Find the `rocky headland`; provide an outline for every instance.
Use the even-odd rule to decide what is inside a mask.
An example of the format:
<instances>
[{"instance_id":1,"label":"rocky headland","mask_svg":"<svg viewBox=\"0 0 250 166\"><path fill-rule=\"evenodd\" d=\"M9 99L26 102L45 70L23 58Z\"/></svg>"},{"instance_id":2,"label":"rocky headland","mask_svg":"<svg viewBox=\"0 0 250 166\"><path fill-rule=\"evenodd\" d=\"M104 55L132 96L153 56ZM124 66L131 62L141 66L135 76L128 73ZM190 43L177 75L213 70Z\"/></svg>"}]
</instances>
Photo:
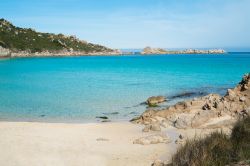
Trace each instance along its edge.
<instances>
[{"instance_id":1,"label":"rocky headland","mask_svg":"<svg viewBox=\"0 0 250 166\"><path fill-rule=\"evenodd\" d=\"M225 50L221 49L214 49L204 50L194 49L178 50L173 51L171 50L167 50L160 48L156 48L146 47L146 49L145 47L141 53L143 55L160 54L225 54L226 52Z\"/></svg>"},{"instance_id":2,"label":"rocky headland","mask_svg":"<svg viewBox=\"0 0 250 166\"><path fill-rule=\"evenodd\" d=\"M0 57L19 57L42 56L69 56L92 55L119 55L123 53L120 50L107 48L107 47L96 44L93 44L83 40L78 39L77 37L73 35L69 36L61 34L45 33L38 32L33 29L29 28L23 28L17 27L8 21L4 19L0 19Z\"/></svg>"}]
</instances>

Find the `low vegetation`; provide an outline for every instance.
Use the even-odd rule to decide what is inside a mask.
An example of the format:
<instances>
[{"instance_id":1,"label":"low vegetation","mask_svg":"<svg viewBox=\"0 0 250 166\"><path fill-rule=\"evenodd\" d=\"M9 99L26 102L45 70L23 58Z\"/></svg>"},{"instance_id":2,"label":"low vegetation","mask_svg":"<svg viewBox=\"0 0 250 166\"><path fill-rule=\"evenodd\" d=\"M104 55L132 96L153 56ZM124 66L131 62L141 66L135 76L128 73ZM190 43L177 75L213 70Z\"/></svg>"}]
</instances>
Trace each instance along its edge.
<instances>
[{"instance_id":1,"label":"low vegetation","mask_svg":"<svg viewBox=\"0 0 250 166\"><path fill-rule=\"evenodd\" d=\"M233 150L236 152L237 156L237 160L250 160L250 117L247 117L245 120L241 121L238 122L233 129L231 139L231 141L233 145Z\"/></svg>"},{"instance_id":2,"label":"low vegetation","mask_svg":"<svg viewBox=\"0 0 250 166\"><path fill-rule=\"evenodd\" d=\"M35 30L28 28L20 28L15 26L6 20L4 19L0 19L0 45L1 47L10 49L13 52L23 51L34 52L50 51L50 52L62 50L71 51L80 51L88 53L97 52L105 52L112 51L112 50L103 46L90 43L78 39L74 36L66 36L62 34L43 33L37 32Z\"/></svg>"},{"instance_id":3,"label":"low vegetation","mask_svg":"<svg viewBox=\"0 0 250 166\"><path fill-rule=\"evenodd\" d=\"M246 164L250 164L250 117L248 117L239 121L233 128L231 136L228 136L222 132L215 132L205 138L201 139L196 138L192 140L188 140L184 146L180 148L177 152L173 157L171 165L176 166L218 166L233 165L240 162Z\"/></svg>"}]
</instances>

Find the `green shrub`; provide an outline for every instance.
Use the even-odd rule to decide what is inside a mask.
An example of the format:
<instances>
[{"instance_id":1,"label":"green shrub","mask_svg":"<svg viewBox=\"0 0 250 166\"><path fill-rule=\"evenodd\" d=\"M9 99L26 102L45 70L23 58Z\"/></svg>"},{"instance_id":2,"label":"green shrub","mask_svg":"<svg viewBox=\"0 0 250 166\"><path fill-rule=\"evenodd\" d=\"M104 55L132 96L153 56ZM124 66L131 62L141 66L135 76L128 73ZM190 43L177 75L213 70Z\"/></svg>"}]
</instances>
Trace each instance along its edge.
<instances>
[{"instance_id":1,"label":"green shrub","mask_svg":"<svg viewBox=\"0 0 250 166\"><path fill-rule=\"evenodd\" d=\"M232 141L235 152L238 154L238 160L249 160L250 158L250 117L248 117L243 120L239 121L234 127L232 131L231 140Z\"/></svg>"},{"instance_id":2,"label":"green shrub","mask_svg":"<svg viewBox=\"0 0 250 166\"><path fill-rule=\"evenodd\" d=\"M243 161L249 161L250 157L250 117L238 121L234 127L232 131L231 137L229 137L222 132L215 132L204 138L196 138L191 140L187 140L186 144L177 150L177 153L173 156L171 165L176 166L224 166L228 164Z\"/></svg>"},{"instance_id":3,"label":"green shrub","mask_svg":"<svg viewBox=\"0 0 250 166\"><path fill-rule=\"evenodd\" d=\"M232 144L229 139L224 133L220 132L215 132L203 139L200 139L196 138L192 140L187 140L186 144L178 150L176 154L174 155L172 163L173 165L188 166L192 165L193 166L201 165L204 166L215 166L213 165L223 166L231 161L233 157Z\"/></svg>"}]
</instances>

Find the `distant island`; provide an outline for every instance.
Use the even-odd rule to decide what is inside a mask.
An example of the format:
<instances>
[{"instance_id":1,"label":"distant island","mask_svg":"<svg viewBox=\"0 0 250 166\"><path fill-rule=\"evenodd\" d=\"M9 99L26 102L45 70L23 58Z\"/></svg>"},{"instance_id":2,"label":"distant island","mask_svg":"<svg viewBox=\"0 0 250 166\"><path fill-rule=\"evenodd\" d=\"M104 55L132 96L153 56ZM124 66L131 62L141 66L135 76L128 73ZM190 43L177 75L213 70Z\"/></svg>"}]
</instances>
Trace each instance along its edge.
<instances>
[{"instance_id":1,"label":"distant island","mask_svg":"<svg viewBox=\"0 0 250 166\"><path fill-rule=\"evenodd\" d=\"M0 19L0 57L15 57L38 56L61 56L84 55L118 55L122 53L118 50L111 49L97 44L93 44L79 39L74 36L67 36L62 34L44 33L38 32L30 28L23 28L17 27L8 21L4 19Z\"/></svg>"},{"instance_id":2,"label":"distant island","mask_svg":"<svg viewBox=\"0 0 250 166\"><path fill-rule=\"evenodd\" d=\"M177 50L171 51L173 50L167 50L160 48L155 48L147 47L142 50L141 54L145 55L150 54L225 54L226 52L225 50L221 49L213 49L205 50L191 49L181 50Z\"/></svg>"}]
</instances>

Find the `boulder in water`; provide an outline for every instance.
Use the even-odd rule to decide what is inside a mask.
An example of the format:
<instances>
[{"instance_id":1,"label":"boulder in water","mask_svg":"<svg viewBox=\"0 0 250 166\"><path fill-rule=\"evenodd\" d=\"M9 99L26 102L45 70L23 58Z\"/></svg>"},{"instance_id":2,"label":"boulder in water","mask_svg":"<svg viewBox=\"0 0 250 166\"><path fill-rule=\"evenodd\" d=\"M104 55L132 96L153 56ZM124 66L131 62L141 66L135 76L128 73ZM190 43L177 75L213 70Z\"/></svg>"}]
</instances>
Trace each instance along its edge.
<instances>
[{"instance_id":1,"label":"boulder in water","mask_svg":"<svg viewBox=\"0 0 250 166\"><path fill-rule=\"evenodd\" d=\"M150 106L154 106L160 103L162 103L166 101L166 98L163 96L153 96L149 98L148 98L146 103Z\"/></svg>"}]
</instances>

